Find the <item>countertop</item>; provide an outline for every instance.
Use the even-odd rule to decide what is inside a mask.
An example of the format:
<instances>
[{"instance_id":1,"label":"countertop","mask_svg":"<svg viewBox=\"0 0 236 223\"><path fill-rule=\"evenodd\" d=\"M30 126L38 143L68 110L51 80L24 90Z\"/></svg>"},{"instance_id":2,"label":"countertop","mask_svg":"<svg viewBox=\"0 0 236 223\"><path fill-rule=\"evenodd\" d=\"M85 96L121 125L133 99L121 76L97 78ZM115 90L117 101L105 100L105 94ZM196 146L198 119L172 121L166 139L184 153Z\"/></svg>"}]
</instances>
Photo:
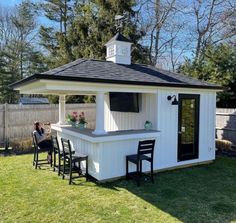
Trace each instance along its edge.
<instances>
[{"instance_id":1,"label":"countertop","mask_svg":"<svg viewBox=\"0 0 236 223\"><path fill-rule=\"evenodd\" d=\"M60 126L62 125L52 124L52 129L57 131L71 135L80 137L86 140L93 142L99 142L112 141L125 139L140 138L148 138L157 136L158 135L156 134L161 132L158 130L149 130L141 129L129 130L109 131L106 134L98 135L91 133L95 130L86 128L84 129L75 128L68 125Z\"/></svg>"}]
</instances>

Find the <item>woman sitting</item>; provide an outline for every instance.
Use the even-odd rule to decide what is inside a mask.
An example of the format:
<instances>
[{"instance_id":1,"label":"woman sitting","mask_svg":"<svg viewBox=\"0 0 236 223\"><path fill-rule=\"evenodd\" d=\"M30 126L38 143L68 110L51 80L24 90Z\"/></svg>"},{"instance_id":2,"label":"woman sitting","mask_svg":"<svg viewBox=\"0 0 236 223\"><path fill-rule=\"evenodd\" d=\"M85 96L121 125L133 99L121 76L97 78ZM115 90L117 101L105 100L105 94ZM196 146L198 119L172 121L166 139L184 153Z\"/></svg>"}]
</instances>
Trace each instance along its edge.
<instances>
[{"instance_id":1,"label":"woman sitting","mask_svg":"<svg viewBox=\"0 0 236 223\"><path fill-rule=\"evenodd\" d=\"M48 154L47 158L49 163L51 163L52 157L52 143L51 139L48 138L44 128L42 128L41 123L37 121L34 124L34 129L35 129L33 133L35 135L37 142L38 145L40 149L46 149L48 150Z\"/></svg>"}]
</instances>

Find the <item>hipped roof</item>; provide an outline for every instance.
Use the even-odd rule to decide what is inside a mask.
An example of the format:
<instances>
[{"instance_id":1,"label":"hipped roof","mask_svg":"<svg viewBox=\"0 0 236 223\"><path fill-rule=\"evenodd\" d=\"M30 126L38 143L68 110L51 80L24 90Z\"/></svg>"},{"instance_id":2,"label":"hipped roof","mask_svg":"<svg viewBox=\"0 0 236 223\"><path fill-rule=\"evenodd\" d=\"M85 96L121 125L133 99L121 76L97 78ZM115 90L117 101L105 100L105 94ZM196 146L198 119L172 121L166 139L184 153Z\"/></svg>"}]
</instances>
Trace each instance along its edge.
<instances>
[{"instance_id":1,"label":"hipped roof","mask_svg":"<svg viewBox=\"0 0 236 223\"><path fill-rule=\"evenodd\" d=\"M11 85L14 89L15 88L26 85L30 82L42 79L55 80L73 81L86 82L101 83L122 84L138 85L149 86L164 86L169 87L192 88L217 89L223 89L220 86L209 83L189 77L189 76L160 69L152 66L140 64L133 64L129 65L117 64L112 62L99 60L87 59L79 59L72 62L59 67L40 74L35 74L31 76L21 80Z\"/></svg>"}]
</instances>

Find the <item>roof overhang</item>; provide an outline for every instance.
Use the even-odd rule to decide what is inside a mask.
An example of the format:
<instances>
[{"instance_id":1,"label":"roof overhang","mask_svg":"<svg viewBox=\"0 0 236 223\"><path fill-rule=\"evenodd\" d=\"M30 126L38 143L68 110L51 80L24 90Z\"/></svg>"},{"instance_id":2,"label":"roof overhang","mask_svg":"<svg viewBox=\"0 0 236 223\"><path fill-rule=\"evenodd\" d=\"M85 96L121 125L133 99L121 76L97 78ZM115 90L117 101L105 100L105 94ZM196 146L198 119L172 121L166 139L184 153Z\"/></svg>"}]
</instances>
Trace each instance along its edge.
<instances>
[{"instance_id":1,"label":"roof overhang","mask_svg":"<svg viewBox=\"0 0 236 223\"><path fill-rule=\"evenodd\" d=\"M75 94L88 95L94 94L99 91L114 92L136 92L151 93L156 92L157 88L180 88L201 89L217 91L221 91L224 89L220 86L213 86L206 85L208 86L201 85L201 86L171 83L164 83L142 82L134 81L112 80L106 80L98 78L89 78L70 76L70 77L41 74L36 74L9 85L15 90L19 90L23 94L64 94L71 95Z\"/></svg>"},{"instance_id":2,"label":"roof overhang","mask_svg":"<svg viewBox=\"0 0 236 223\"><path fill-rule=\"evenodd\" d=\"M147 93L156 93L157 90L156 87L150 87L152 86L146 87L144 86L142 87L134 85L113 85L105 83L100 83L78 82L67 81L55 80L48 80L43 79L39 80L35 80L34 82L31 82L26 85L22 85L14 88L15 90L19 90L21 94L34 94L57 95L94 95L98 92L126 92Z\"/></svg>"}]
</instances>

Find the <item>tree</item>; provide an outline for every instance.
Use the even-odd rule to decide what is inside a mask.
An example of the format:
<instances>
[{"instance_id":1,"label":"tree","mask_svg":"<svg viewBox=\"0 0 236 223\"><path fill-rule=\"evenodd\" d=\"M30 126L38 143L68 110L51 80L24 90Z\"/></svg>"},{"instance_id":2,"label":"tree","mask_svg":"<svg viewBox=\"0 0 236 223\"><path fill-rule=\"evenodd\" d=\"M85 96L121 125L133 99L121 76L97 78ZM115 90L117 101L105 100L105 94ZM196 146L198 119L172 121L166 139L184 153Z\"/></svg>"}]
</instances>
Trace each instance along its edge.
<instances>
[{"instance_id":1,"label":"tree","mask_svg":"<svg viewBox=\"0 0 236 223\"><path fill-rule=\"evenodd\" d=\"M104 44L112 38L117 32L115 24L115 15L121 15L125 13L127 16L126 22L124 23L123 28L119 31L131 40L133 44L132 60L134 62L147 63L147 55L148 49L142 46L139 41L144 34L137 26L135 22L135 11L132 9L136 6L135 1L112 0L106 1L97 1L95 0L85 4L80 4L78 7L78 13L76 17L71 30L71 34L70 38L73 43L73 51L77 57L83 57L99 59L105 59L105 49Z\"/></svg>"},{"instance_id":2,"label":"tree","mask_svg":"<svg viewBox=\"0 0 236 223\"><path fill-rule=\"evenodd\" d=\"M225 10L223 16L222 14L223 27L224 25L223 37L228 39L229 42L236 44L236 39L234 38L236 34L236 2L234 1L235 2L231 2L227 3L229 4L228 10Z\"/></svg>"},{"instance_id":3,"label":"tree","mask_svg":"<svg viewBox=\"0 0 236 223\"><path fill-rule=\"evenodd\" d=\"M71 52L71 47L68 42L68 38L67 36L68 32L68 28L71 24L74 18L74 9L76 5L77 0L44 0L44 2L39 4L38 7L39 9L47 19L53 22L53 26L41 26L39 32L41 40L41 45L48 51L50 56L47 62L50 68L53 68L60 65L70 62L75 59Z\"/></svg>"},{"instance_id":4,"label":"tree","mask_svg":"<svg viewBox=\"0 0 236 223\"><path fill-rule=\"evenodd\" d=\"M13 103L17 102L18 94L8 87L8 85L18 80L37 72L42 72L47 68L43 62L44 58L42 54L36 48L33 41L35 36L35 31L36 27L35 23L34 10L32 3L29 1L24 1L19 5L12 9L0 10L0 37L1 73L1 88L4 90L0 92L1 102L4 103L4 102Z\"/></svg>"},{"instance_id":5,"label":"tree","mask_svg":"<svg viewBox=\"0 0 236 223\"><path fill-rule=\"evenodd\" d=\"M19 76L15 65L14 64L15 57L13 55L9 54L6 52L0 52L0 103L15 103L18 98L18 96L9 86L9 85L17 80L19 80Z\"/></svg>"},{"instance_id":6,"label":"tree","mask_svg":"<svg viewBox=\"0 0 236 223\"><path fill-rule=\"evenodd\" d=\"M44 3L40 3L39 6L43 11L45 17L54 22L59 23L59 32L64 34L67 35L67 28L70 24L70 23L73 19L73 7L75 6L76 2L75 0L44 0Z\"/></svg>"},{"instance_id":7,"label":"tree","mask_svg":"<svg viewBox=\"0 0 236 223\"><path fill-rule=\"evenodd\" d=\"M229 40L235 36L236 32L229 30L227 25L231 21L233 17L233 13L235 10L235 4L233 0L212 0L208 1L196 0L192 0L192 7L189 12L190 16L189 19L195 21L191 28L192 29L191 34L192 40L195 45L194 55L195 60L201 60L202 55L204 57L205 50L210 46L212 46L221 42L225 42ZM233 3L234 5L234 9L232 9Z\"/></svg>"},{"instance_id":8,"label":"tree","mask_svg":"<svg viewBox=\"0 0 236 223\"><path fill-rule=\"evenodd\" d=\"M223 107L236 107L236 47L229 44L220 44L215 46L209 46L205 51L204 57L200 61L192 60L194 61L188 60L181 66L179 70L187 75L206 81L207 81L223 86L225 90L222 92L218 93L218 98L217 105Z\"/></svg>"},{"instance_id":9,"label":"tree","mask_svg":"<svg viewBox=\"0 0 236 223\"><path fill-rule=\"evenodd\" d=\"M33 38L34 38L34 34L36 27L35 14L34 10L34 6L30 1L26 0L17 6L15 14L12 15L11 20L12 23L14 27L15 38L11 40L11 45L12 43L15 47L15 52L19 58L20 76L22 79L25 75L27 68L26 64L29 59L33 52L31 49L30 43Z\"/></svg>"},{"instance_id":10,"label":"tree","mask_svg":"<svg viewBox=\"0 0 236 223\"><path fill-rule=\"evenodd\" d=\"M146 35L142 38L142 43L148 47L148 62L154 66L163 66L164 62L168 64L173 70L178 62L180 55L186 48L182 49L181 39L179 36L183 30L184 21L181 17L182 15L181 8L182 6L179 1L173 0L167 1L169 0L138 0L137 18L137 22ZM176 51L172 51L174 46L178 48L178 55L174 55ZM172 60L170 60L170 56L172 56ZM178 20L175 18L178 17Z\"/></svg>"},{"instance_id":11,"label":"tree","mask_svg":"<svg viewBox=\"0 0 236 223\"><path fill-rule=\"evenodd\" d=\"M134 43L133 52L133 60L136 62L145 62L147 52L147 48L143 47L138 43L143 34L138 29L133 21L134 15L133 7L135 6L135 1L125 1L121 0L117 1L113 0L103 1L96 0L88 1L74 1L56 0L58 1L46 0L51 4L45 3L47 6L51 6L47 10L43 8L46 17L55 22L60 24L58 29L51 27L41 27L40 32L42 44L50 53L53 56L54 60L51 65L54 66L62 65L78 58L84 58L105 59L105 49L104 44L116 34L115 21L115 15L122 14L125 12L129 15L128 22L123 26L122 33L125 35ZM65 7L67 8L66 15L62 13ZM62 21L66 24L66 28L63 28Z\"/></svg>"},{"instance_id":12,"label":"tree","mask_svg":"<svg viewBox=\"0 0 236 223\"><path fill-rule=\"evenodd\" d=\"M226 42L230 42L235 41L235 22L236 4L234 0L209 0L205 1L199 0L177 0L138 0L138 7L136 7L137 15L137 22L146 34L143 38L141 43L149 48L149 63L156 66L174 70L183 62L185 57L199 59L201 59L201 55L204 54L204 49L211 45Z\"/></svg>"},{"instance_id":13,"label":"tree","mask_svg":"<svg viewBox=\"0 0 236 223\"><path fill-rule=\"evenodd\" d=\"M134 22L134 17L135 13L132 8L135 6L135 1L111 0L103 1L99 0L85 1L72 1L58 0L56 1L48 0L44 2L50 2L50 7L47 11L43 8L46 17L54 22L59 24L59 28L47 27L41 27L40 32L42 45L48 50L50 59L48 62L50 67L55 67L72 61L79 58L105 59L106 54L105 43L109 41L117 32L115 25L115 15L126 13L128 15L127 20L122 29L121 32L126 36L134 43L132 55L133 62L143 63L147 63L147 48L143 47L138 43L143 34L138 28ZM73 102L74 101L80 101L81 97L67 97L67 101ZM63 16L62 10L66 6L68 14ZM62 24L63 18L66 18L66 28L63 28ZM84 101L94 101L93 97L86 97ZM56 100L53 96L49 99L56 101ZM73 7L67 6L69 5L67 4L75 6Z\"/></svg>"}]
</instances>

